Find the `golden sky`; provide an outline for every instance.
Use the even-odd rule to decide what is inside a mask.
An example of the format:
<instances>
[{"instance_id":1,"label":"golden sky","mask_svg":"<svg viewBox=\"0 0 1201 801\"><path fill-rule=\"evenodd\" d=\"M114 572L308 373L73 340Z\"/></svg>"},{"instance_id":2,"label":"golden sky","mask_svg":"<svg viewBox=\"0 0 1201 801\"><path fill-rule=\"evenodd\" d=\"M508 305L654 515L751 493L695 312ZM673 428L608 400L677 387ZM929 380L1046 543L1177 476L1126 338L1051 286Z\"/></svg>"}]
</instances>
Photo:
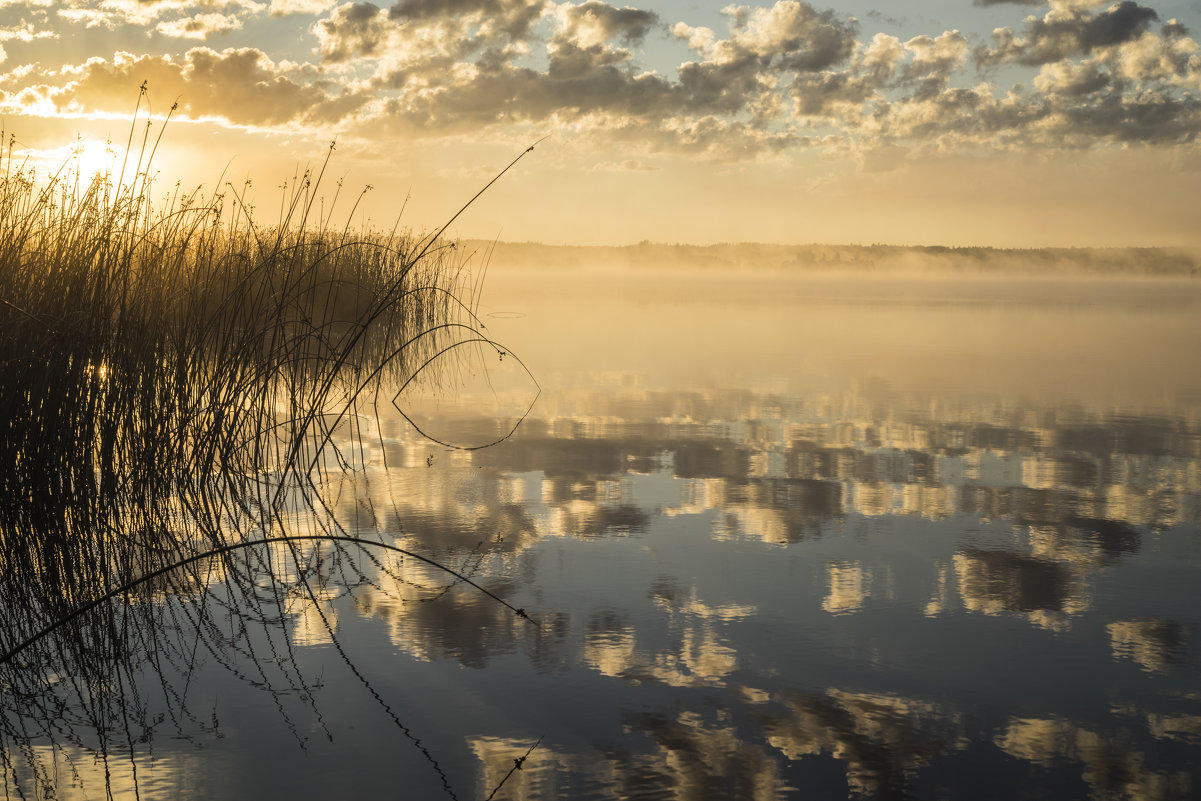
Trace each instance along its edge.
<instances>
[{"instance_id":1,"label":"golden sky","mask_svg":"<svg viewBox=\"0 0 1201 801\"><path fill-rule=\"evenodd\" d=\"M135 105L158 125L174 103L179 103L154 162L160 187L251 183L257 211L263 217L279 205L280 185L307 166L319 166L332 140L338 144L322 184L340 214L370 185L354 220L389 228L404 208L401 225L425 230L442 223L521 150L547 137L451 228L459 236L583 244L744 241L1028 246L1201 245L1201 33L1201 8L1195 0L916 0L902 4L877 0L778 1L743 5L697 0L635 0L631 7L594 0L401 0L381 5L304 0L0 0L0 114L14 163L46 172L77 156L86 167L114 162L127 140Z\"/></svg>"}]
</instances>

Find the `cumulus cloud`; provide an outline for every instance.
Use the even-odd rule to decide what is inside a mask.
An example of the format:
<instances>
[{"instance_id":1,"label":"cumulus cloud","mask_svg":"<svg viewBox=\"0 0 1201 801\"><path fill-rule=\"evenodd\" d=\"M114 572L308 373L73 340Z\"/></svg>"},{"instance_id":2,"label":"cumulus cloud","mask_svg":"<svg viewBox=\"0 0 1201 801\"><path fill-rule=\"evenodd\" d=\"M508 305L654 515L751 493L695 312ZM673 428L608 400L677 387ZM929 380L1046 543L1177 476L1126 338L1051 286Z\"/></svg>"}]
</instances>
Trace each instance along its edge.
<instances>
[{"instance_id":1,"label":"cumulus cloud","mask_svg":"<svg viewBox=\"0 0 1201 801\"><path fill-rule=\"evenodd\" d=\"M829 64L850 52L849 23L835 24L835 17L790 0L778 3L767 17L730 10L731 34L700 60L682 64L675 80L640 68L633 49L654 30L667 30L656 13L630 7L619 7L597 0L544 7L538 4L468 0L456 3L459 17L437 16L432 5L409 0L387 11L370 4L345 4L315 26L324 60L336 64L367 57L380 65L371 84L379 90L399 90L380 107L392 123L420 131L451 131L505 123L589 124L598 131L655 130L656 136L671 138L687 149L710 152L718 135L748 138L775 148L778 137L762 135L750 119L717 121L722 117L767 118L777 113L775 72L813 64ZM517 63L533 43L499 45L496 30L526 26L528 10L538 8L549 32L544 41L545 69ZM482 9L498 10L503 18L484 24L470 16ZM785 25L785 30L773 32L764 27L774 21ZM833 29L838 30L836 44L830 44Z\"/></svg>"},{"instance_id":2,"label":"cumulus cloud","mask_svg":"<svg viewBox=\"0 0 1201 801\"><path fill-rule=\"evenodd\" d=\"M911 56L911 60L905 65L904 72L906 78L923 79L933 76L945 80L954 72L962 68L965 64L968 52L968 41L958 30L952 30L935 37L924 35L912 38L905 43L905 49Z\"/></svg>"},{"instance_id":3,"label":"cumulus cloud","mask_svg":"<svg viewBox=\"0 0 1201 801\"><path fill-rule=\"evenodd\" d=\"M1101 64L1093 59L1081 62L1073 62L1067 61L1044 65L1034 80L1034 84L1041 92L1051 95L1065 95L1071 97L1080 97L1103 89L1111 85L1111 75Z\"/></svg>"},{"instance_id":4,"label":"cumulus cloud","mask_svg":"<svg viewBox=\"0 0 1201 801\"><path fill-rule=\"evenodd\" d=\"M1061 112L1065 133L1088 132L1090 139L1102 137L1125 143L1165 143L1194 141L1201 129L1201 101L1194 98L1176 99L1153 93L1137 97L1103 96L1094 102L1068 107Z\"/></svg>"},{"instance_id":5,"label":"cumulus cloud","mask_svg":"<svg viewBox=\"0 0 1201 801\"><path fill-rule=\"evenodd\" d=\"M127 26L144 27L156 26L161 22L186 16L199 6L205 11L195 17L221 16L227 19L237 19L262 12L268 7L257 0L100 0L96 2L80 2L76 0L57 4L56 13L59 18L91 28L102 27L113 31ZM170 30L193 30L205 23L193 23L190 27L181 22L167 25ZM184 38L196 38L187 34Z\"/></svg>"},{"instance_id":6,"label":"cumulus cloud","mask_svg":"<svg viewBox=\"0 0 1201 801\"><path fill-rule=\"evenodd\" d=\"M903 42L891 35L877 34L866 46L860 46L847 68L797 75L792 85L792 96L797 117L829 116L837 112L855 113L855 109L865 104L886 101L885 92L901 92L900 98L904 101L933 97L945 89L951 77L965 65L969 48L967 40L959 31L949 31L934 37L922 35Z\"/></svg>"},{"instance_id":7,"label":"cumulus cloud","mask_svg":"<svg viewBox=\"0 0 1201 801\"><path fill-rule=\"evenodd\" d=\"M380 63L372 86L395 92L379 106L381 117L398 129L419 133L454 132L510 123L564 127L594 136L722 158L749 157L800 145L857 149L905 144L922 147L1064 147L1135 141L1176 141L1197 135L1198 121L1188 87L1196 88L1201 65L1197 44L1172 22L1152 31L1156 12L1129 0L1099 9L1097 0L1052 0L1043 18L1029 18L1020 36L1009 29L997 30L993 46L973 52L964 33L954 30L902 40L882 33L858 42L856 21L796 0L781 0L768 7L728 6L726 34L680 22L669 26L654 13L595 0L542 7L541 42L534 35L501 49L469 16L483 7L513 13L533 6L509 0L456 0L461 16L451 20L436 14L431 3L408 0L387 11L369 4L343 5L318 25L324 57L332 63L367 57ZM636 46L657 29L686 42L695 56L668 76L641 69ZM1006 90L987 83L965 86L970 59L980 64L1010 64L1039 68L1028 84ZM542 53L545 66L519 58Z\"/></svg>"},{"instance_id":8,"label":"cumulus cloud","mask_svg":"<svg viewBox=\"0 0 1201 801\"><path fill-rule=\"evenodd\" d=\"M1201 48L1196 41L1179 34L1169 25L1165 34L1158 36L1148 32L1138 39L1123 44L1108 54L1111 69L1124 80L1136 85L1161 83L1193 90L1201 89Z\"/></svg>"},{"instance_id":9,"label":"cumulus cloud","mask_svg":"<svg viewBox=\"0 0 1201 801\"><path fill-rule=\"evenodd\" d=\"M633 49L654 30L669 30L660 17L648 11L588 0L548 7L544 17L552 31L545 41L546 68L541 70L515 62L513 55L458 36L459 50L431 48L447 61L460 60L455 70L444 63L437 73L409 60L399 59L403 36L434 22L428 5L409 1L392 8L388 21L403 20L404 30L380 28L380 13L364 14L353 29L347 11L323 29L328 57L335 60L368 53L400 64L377 84L405 90L387 103L386 112L393 118L429 131L511 122L587 125L613 138L636 134L651 142L670 142L678 150L711 154L770 152L796 142L796 134L781 127L784 91L794 76L816 73L847 61L855 49L855 21L795 0L781 0L768 8L727 7L728 34L722 38L710 30L675 24L669 32L686 41L699 58L680 65L674 78L641 69ZM462 0L464 14L486 3Z\"/></svg>"},{"instance_id":10,"label":"cumulus cloud","mask_svg":"<svg viewBox=\"0 0 1201 801\"><path fill-rule=\"evenodd\" d=\"M1041 71L1034 90L998 92L986 82L971 89L948 88L930 97L911 97L866 108L855 108L841 118L844 128L862 148L899 142L941 150L984 146L994 148L1088 148L1108 143L1169 143L1195 141L1201 130L1201 100L1190 97L1171 97L1161 92L1125 93L1101 66L1091 62L1077 68L1053 68Z\"/></svg>"},{"instance_id":11,"label":"cumulus cloud","mask_svg":"<svg viewBox=\"0 0 1201 801\"><path fill-rule=\"evenodd\" d=\"M819 74L799 76L792 85L792 95L796 117L812 117L832 115L841 107L858 107L876 95L876 90L871 81L847 72L839 73L828 72Z\"/></svg>"},{"instance_id":12,"label":"cumulus cloud","mask_svg":"<svg viewBox=\"0 0 1201 801\"><path fill-rule=\"evenodd\" d=\"M1147 0L1047 0L1042 11L976 45L957 29L902 38L883 32L862 38L857 19L799 0L768 0L764 5L734 4L723 9L722 25L707 27L667 18L644 7L594 0L354 0L335 5L326 0L97 0L55 10L79 23L128 30L131 20L144 20L161 46L166 38L200 39L237 31L250 16L316 15L298 22L316 42L316 64L273 60L259 48L197 49L167 55L107 54L42 78L0 79L11 97L27 88L59 110L127 110L131 89L147 79L158 95L179 96L185 114L256 125L342 122L398 135L437 136L511 125L568 132L577 141L621 143L629 153L668 151L725 159L749 158L804 146L860 154L875 148L1023 148L1099 147L1130 142L1192 142L1201 131L1201 48L1179 20L1162 21ZM648 68L646 55L664 35L687 47L687 56L675 68ZM37 32L27 25L0 30L0 41L25 40ZM976 0L1003 10L1029 3Z\"/></svg>"},{"instance_id":13,"label":"cumulus cloud","mask_svg":"<svg viewBox=\"0 0 1201 801\"><path fill-rule=\"evenodd\" d=\"M43 29L39 30L23 19L19 25L4 27L0 27L0 42L13 41L29 42L44 39L59 39L58 32Z\"/></svg>"},{"instance_id":14,"label":"cumulus cloud","mask_svg":"<svg viewBox=\"0 0 1201 801\"><path fill-rule=\"evenodd\" d=\"M779 0L772 7L727 6L722 12L730 19L731 35L718 41L709 29L676 26L672 31L681 38L685 38L711 62L725 64L753 59L785 70L816 71L830 67L846 60L854 50L857 24L853 19L841 17L831 10L819 11L808 4L797 0Z\"/></svg>"},{"instance_id":15,"label":"cumulus cloud","mask_svg":"<svg viewBox=\"0 0 1201 801\"><path fill-rule=\"evenodd\" d=\"M741 161L781 152L798 144L797 134L789 131L774 131L754 122L734 121L718 115L691 116L687 115L674 115L661 118L626 118L617 126L603 131L599 137L595 131L589 137L605 144L618 144L655 152L675 154L683 153L717 161Z\"/></svg>"},{"instance_id":16,"label":"cumulus cloud","mask_svg":"<svg viewBox=\"0 0 1201 801\"><path fill-rule=\"evenodd\" d=\"M279 17L291 15L316 15L324 13L332 8L336 4L330 0L271 0L268 13L273 17Z\"/></svg>"},{"instance_id":17,"label":"cumulus cloud","mask_svg":"<svg viewBox=\"0 0 1201 801\"><path fill-rule=\"evenodd\" d=\"M1029 18L1022 36L1018 36L1011 28L1000 28L993 33L993 47L981 45L974 53L978 65L991 65L1012 62L1026 66L1039 66L1067 58L1087 55L1098 49L1122 44L1140 37L1159 16L1154 10L1131 0L1123 1L1091 15L1084 4L1077 5L1068 3L1056 4L1043 19Z\"/></svg>"},{"instance_id":18,"label":"cumulus cloud","mask_svg":"<svg viewBox=\"0 0 1201 801\"><path fill-rule=\"evenodd\" d=\"M508 62L528 46L529 29L543 14L545 4L514 0L456 0L436 3L410 0L386 9L368 2L339 5L327 18L318 21L314 29L323 61L331 63L345 63L358 59L374 59L380 62L379 87L401 88L413 77L429 76L433 80L443 79L456 61L471 59L482 69Z\"/></svg>"},{"instance_id":19,"label":"cumulus cloud","mask_svg":"<svg viewBox=\"0 0 1201 801\"><path fill-rule=\"evenodd\" d=\"M469 69L452 82L433 88L415 90L389 102L387 113L418 128L430 130L459 130L498 123L527 122L544 122L554 118L572 120L600 113L615 116L647 117L669 111L676 103L670 83L652 74L632 75L612 65L601 64L571 74L540 72L528 68L508 66L494 74Z\"/></svg>"},{"instance_id":20,"label":"cumulus cloud","mask_svg":"<svg viewBox=\"0 0 1201 801\"><path fill-rule=\"evenodd\" d=\"M240 29L243 22L237 17L216 13L201 14L174 20L160 22L155 26L158 32L171 37L203 40L210 36Z\"/></svg>"},{"instance_id":21,"label":"cumulus cloud","mask_svg":"<svg viewBox=\"0 0 1201 801\"><path fill-rule=\"evenodd\" d=\"M218 117L241 125L278 125L292 121L335 122L363 105L363 98L312 82L296 82L261 51L253 48L227 49L220 52L200 47L188 51L183 59L177 61L168 56L136 55L120 52L111 59L94 58L77 67L64 69L67 84L49 93L60 110L95 111L127 111L130 105L131 89L145 81L158 96L178 97L181 112L192 117Z\"/></svg>"},{"instance_id":22,"label":"cumulus cloud","mask_svg":"<svg viewBox=\"0 0 1201 801\"><path fill-rule=\"evenodd\" d=\"M329 17L318 22L314 30L319 42L321 56L326 62L341 63L359 56L368 57L380 55L380 51L396 29L385 11L372 3L352 3L338 6Z\"/></svg>"},{"instance_id":23,"label":"cumulus cloud","mask_svg":"<svg viewBox=\"0 0 1201 801\"><path fill-rule=\"evenodd\" d=\"M473 22L481 27L480 34L485 38L492 39L503 37L510 39L523 39L528 35L531 27L544 13L547 3L542 0L401 0L388 11L393 20L412 21L457 19Z\"/></svg>"},{"instance_id":24,"label":"cumulus cloud","mask_svg":"<svg viewBox=\"0 0 1201 801\"><path fill-rule=\"evenodd\" d=\"M118 23L118 16L101 10L88 8L63 8L55 11L59 18L75 24L83 24L87 29L98 28L106 28L112 30L116 28Z\"/></svg>"},{"instance_id":25,"label":"cumulus cloud","mask_svg":"<svg viewBox=\"0 0 1201 801\"><path fill-rule=\"evenodd\" d=\"M652 29L660 24L660 18L656 13L630 7L617 8L599 0L588 0L580 5L568 4L557 10L562 21L558 36L584 47L593 47L616 39L628 46L641 42Z\"/></svg>"}]
</instances>

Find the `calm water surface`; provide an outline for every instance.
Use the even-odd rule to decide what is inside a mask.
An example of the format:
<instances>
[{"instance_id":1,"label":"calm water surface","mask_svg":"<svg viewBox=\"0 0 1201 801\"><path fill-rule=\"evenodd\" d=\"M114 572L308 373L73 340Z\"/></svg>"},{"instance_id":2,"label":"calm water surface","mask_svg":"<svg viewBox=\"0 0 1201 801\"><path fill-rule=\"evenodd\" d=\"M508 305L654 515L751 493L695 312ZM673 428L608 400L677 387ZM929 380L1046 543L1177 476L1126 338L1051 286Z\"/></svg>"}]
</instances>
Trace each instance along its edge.
<instances>
[{"instance_id":1,"label":"calm water surface","mask_svg":"<svg viewBox=\"0 0 1201 801\"><path fill-rule=\"evenodd\" d=\"M51 790L60 798L140 798L365 798L650 799L905 798L1183 799L1201 797L1201 293L1198 283L962 278L590 273L492 270L480 315L507 353L475 352L437 392L427 386L397 399L412 425L388 406L343 432L342 457L353 470L332 474L326 486L330 514L351 534L397 545L445 564L532 616L536 626L478 590L409 557L315 543L317 593L279 599L284 629L218 611L207 625L230 627L230 649L197 649L189 665L143 660L138 717L103 760L86 722L65 711L52 737L33 727L5 766L10 797L33 763L53 766ZM190 598L163 598L174 636L186 642L191 611L223 601L217 578ZM480 451L436 444L479 445L501 437L535 403L513 437ZM329 521L297 518L296 531L318 530Z\"/></svg>"}]
</instances>

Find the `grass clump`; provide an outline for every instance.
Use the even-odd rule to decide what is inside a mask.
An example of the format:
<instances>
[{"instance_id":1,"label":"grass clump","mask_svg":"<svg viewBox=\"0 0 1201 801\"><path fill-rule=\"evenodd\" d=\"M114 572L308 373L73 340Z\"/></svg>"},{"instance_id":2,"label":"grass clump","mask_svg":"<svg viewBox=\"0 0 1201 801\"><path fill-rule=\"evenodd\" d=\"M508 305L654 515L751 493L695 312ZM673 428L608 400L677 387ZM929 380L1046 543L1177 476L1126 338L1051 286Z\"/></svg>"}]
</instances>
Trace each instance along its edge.
<instances>
[{"instance_id":1,"label":"grass clump","mask_svg":"<svg viewBox=\"0 0 1201 801\"><path fill-rule=\"evenodd\" d=\"M343 461L332 443L336 426L354 426L360 409L375 404L387 387L402 386L461 342L488 342L469 303L477 290L454 248L434 236L354 231L323 216L320 189L325 166L296 176L285 189L278 218L266 226L255 219L242 190L223 182L217 192L171 190L158 198L151 165L158 142L147 137L115 174L85 176L67 169L41 183L8 153L0 155L0 494L0 605L6 612L0 628L0 685L9 699L60 698L42 707L72 711L100 739L91 746L104 755L114 744L107 731L124 731L132 754L134 718L143 704L133 693L135 663L171 664L186 675L200 643L214 655L234 647L254 654L245 625L223 633L208 615L239 615L262 626L284 622L289 597L317 598L313 585L331 580L331 571L351 570L346 587L368 580L351 559L332 558L365 542L346 535L321 499L321 470ZM0 709L0 770L38 784L54 773L30 750L21 761L15 752L59 725L20 706ZM218 575L228 596L211 607L163 600L207 592ZM308 692L302 676L286 667L271 681ZM289 521L307 513L318 535L290 532ZM198 640L166 635L188 617ZM48 684L51 675L76 677L61 693ZM277 643L264 633L273 651L290 652L286 631ZM297 547L327 532L327 548ZM292 566L281 570L280 547ZM273 547L244 547L251 539Z\"/></svg>"},{"instance_id":2,"label":"grass clump","mask_svg":"<svg viewBox=\"0 0 1201 801\"><path fill-rule=\"evenodd\" d=\"M460 301L463 273L451 250L406 236L331 231L326 220L312 219L321 173L297 178L279 219L268 228L258 225L233 186L207 197L177 190L155 203L149 160L126 166L130 175L56 176L43 186L14 166L10 154L0 171L0 490L15 502L6 506L0 524L6 540L28 531L44 548L5 548L4 561L26 554L45 563L22 568L55 576L57 555L109 537L138 538L148 547L174 548L163 512L192 504L216 504L237 511L268 506L284 477L302 481L331 423L377 392L381 375L401 375L439 349L439 333L474 324L472 312Z\"/></svg>"}]
</instances>

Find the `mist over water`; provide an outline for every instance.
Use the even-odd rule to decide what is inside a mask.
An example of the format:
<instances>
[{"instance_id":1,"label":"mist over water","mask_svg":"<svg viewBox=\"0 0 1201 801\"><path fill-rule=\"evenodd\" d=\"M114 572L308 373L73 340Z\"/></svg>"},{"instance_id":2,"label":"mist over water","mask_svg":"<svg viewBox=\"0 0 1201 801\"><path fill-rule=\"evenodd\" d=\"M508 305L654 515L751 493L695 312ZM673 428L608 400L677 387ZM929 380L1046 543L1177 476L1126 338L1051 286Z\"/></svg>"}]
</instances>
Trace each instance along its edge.
<instances>
[{"instance_id":1,"label":"mist over water","mask_svg":"<svg viewBox=\"0 0 1201 801\"><path fill-rule=\"evenodd\" d=\"M1201 284L1181 279L1009 277L497 268L487 274L478 315L500 347L468 351L440 385L417 388L378 408L336 431L341 464L322 478L324 512L297 514L294 531L322 530L336 519L348 532L435 558L531 616L538 625L424 562L331 542L272 555L276 570L313 570L315 592L269 597L229 650L213 648L165 668L149 647L138 668L144 725L100 761L87 718L70 718L73 737L44 737L30 711L8 739L5 775L24 777L37 759L59 766L58 797L130 796L176 798L385 796L499 798L1194 798L1201 788L1201 605L1201 325ZM160 599L172 636L187 643L191 622L222 629L195 609L236 600L215 571L206 590ZM48 666L47 688L69 711L74 696Z\"/></svg>"}]
</instances>

